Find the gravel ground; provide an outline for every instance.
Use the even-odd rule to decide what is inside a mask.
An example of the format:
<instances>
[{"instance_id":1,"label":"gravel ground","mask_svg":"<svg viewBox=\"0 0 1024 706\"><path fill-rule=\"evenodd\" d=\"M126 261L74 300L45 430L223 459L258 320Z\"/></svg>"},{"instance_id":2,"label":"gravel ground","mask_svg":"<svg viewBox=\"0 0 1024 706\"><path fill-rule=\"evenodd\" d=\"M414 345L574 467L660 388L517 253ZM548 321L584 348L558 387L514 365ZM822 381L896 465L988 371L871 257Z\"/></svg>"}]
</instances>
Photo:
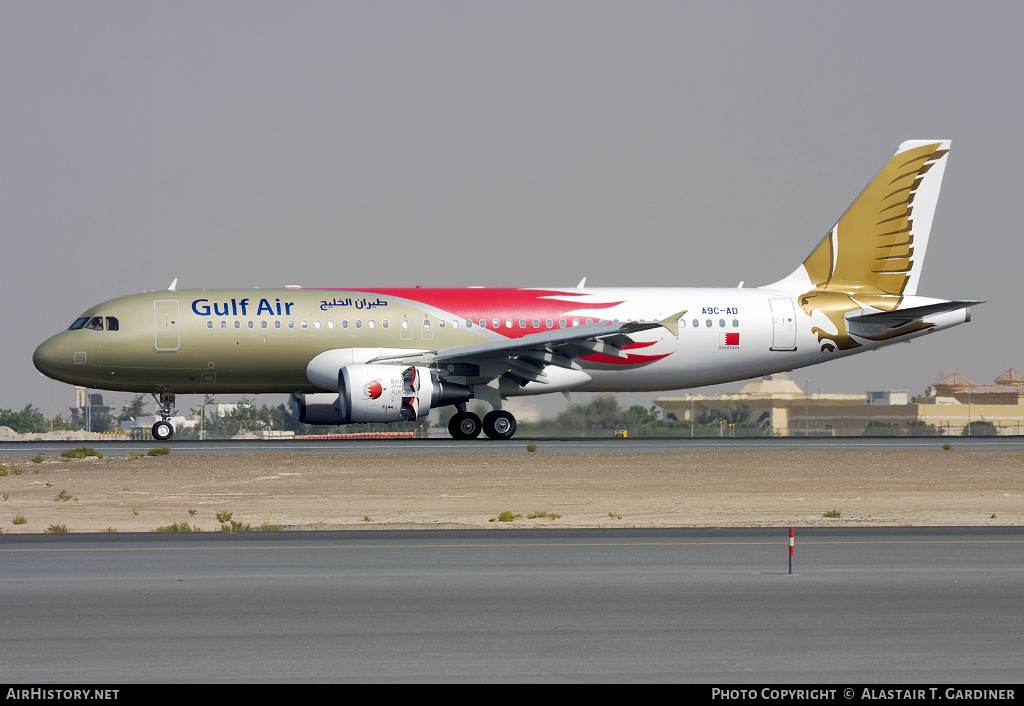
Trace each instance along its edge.
<instances>
[{"instance_id":1,"label":"gravel ground","mask_svg":"<svg viewBox=\"0 0 1024 706\"><path fill-rule=\"evenodd\" d=\"M50 457L38 465L23 458L0 459L9 474L0 478L0 527L3 533L40 533L52 525L65 525L71 532L151 531L178 521L208 531L220 529L216 513L230 510L234 519L258 528L265 523L289 529L488 527L603 527L951 525L1020 525L1024 519L1023 452L1011 451L751 451L650 453L396 454L331 456L319 454L172 455L161 457L87 459L65 462ZM512 522L490 521L505 510L522 516ZM560 517L527 518L540 510ZM823 517L826 511L839 511L840 517ZM27 523L13 525L15 516L25 517Z\"/></svg>"}]
</instances>

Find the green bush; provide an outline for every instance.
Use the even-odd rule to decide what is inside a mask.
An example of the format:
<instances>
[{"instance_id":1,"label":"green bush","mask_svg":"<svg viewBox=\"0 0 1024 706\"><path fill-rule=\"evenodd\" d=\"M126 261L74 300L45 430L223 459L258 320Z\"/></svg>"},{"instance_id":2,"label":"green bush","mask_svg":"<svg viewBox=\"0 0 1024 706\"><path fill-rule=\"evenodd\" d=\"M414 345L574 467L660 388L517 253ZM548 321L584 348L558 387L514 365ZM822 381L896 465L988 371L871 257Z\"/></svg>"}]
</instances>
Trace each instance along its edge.
<instances>
[{"instance_id":1,"label":"green bush","mask_svg":"<svg viewBox=\"0 0 1024 706\"><path fill-rule=\"evenodd\" d=\"M77 448L67 450L61 453L61 457L65 459L77 459L89 457L94 457L102 459L104 456L102 453L91 447L75 447Z\"/></svg>"},{"instance_id":2,"label":"green bush","mask_svg":"<svg viewBox=\"0 0 1024 706\"><path fill-rule=\"evenodd\" d=\"M527 519L534 519L538 518L555 520L561 518L560 514L553 513L545 511L537 511L527 515Z\"/></svg>"},{"instance_id":3,"label":"green bush","mask_svg":"<svg viewBox=\"0 0 1024 706\"><path fill-rule=\"evenodd\" d=\"M161 456L164 455L168 455L171 451L170 446L163 446L159 447L155 447L148 450L147 455L151 457Z\"/></svg>"},{"instance_id":4,"label":"green bush","mask_svg":"<svg viewBox=\"0 0 1024 706\"><path fill-rule=\"evenodd\" d=\"M69 533L70 531L66 525L62 524L50 524L44 531L44 533Z\"/></svg>"},{"instance_id":5,"label":"green bush","mask_svg":"<svg viewBox=\"0 0 1024 706\"><path fill-rule=\"evenodd\" d=\"M27 524L27 519L23 515L19 514L13 518L13 525L20 525Z\"/></svg>"},{"instance_id":6,"label":"green bush","mask_svg":"<svg viewBox=\"0 0 1024 706\"><path fill-rule=\"evenodd\" d=\"M998 430L992 422L983 420L974 421L965 426L960 436L998 436Z\"/></svg>"},{"instance_id":7,"label":"green bush","mask_svg":"<svg viewBox=\"0 0 1024 706\"><path fill-rule=\"evenodd\" d=\"M202 530L197 526L191 526L186 522L178 523L176 522L169 525L156 528L155 532L199 532Z\"/></svg>"}]
</instances>

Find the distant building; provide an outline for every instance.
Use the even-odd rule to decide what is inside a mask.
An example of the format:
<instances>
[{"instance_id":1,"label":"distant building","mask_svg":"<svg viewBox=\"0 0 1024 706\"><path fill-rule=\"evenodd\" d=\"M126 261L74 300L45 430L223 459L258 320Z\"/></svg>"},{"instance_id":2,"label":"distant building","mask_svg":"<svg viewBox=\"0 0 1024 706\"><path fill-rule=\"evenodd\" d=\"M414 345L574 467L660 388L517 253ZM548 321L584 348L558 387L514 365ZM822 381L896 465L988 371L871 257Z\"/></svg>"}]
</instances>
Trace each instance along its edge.
<instances>
[{"instance_id":1,"label":"distant building","mask_svg":"<svg viewBox=\"0 0 1024 706\"><path fill-rule=\"evenodd\" d=\"M113 408L104 404L101 393L89 392L85 387L77 386L73 389L75 393L75 406L69 408L72 421L81 423L86 430L91 430L91 422L93 415L101 414L112 415Z\"/></svg>"},{"instance_id":2,"label":"distant building","mask_svg":"<svg viewBox=\"0 0 1024 706\"><path fill-rule=\"evenodd\" d=\"M749 411L750 420L766 419L769 434L781 436L815 434L840 435L850 433L847 426L839 431L834 430L836 420L848 418L852 410L866 406L866 395L827 393L806 394L787 374L780 373L747 382L739 392L735 394L667 396L656 399L655 404L678 419L687 420L713 410L737 407ZM824 418L830 419L829 423L819 423ZM858 424L862 430L865 422ZM807 423L814 418L814 424Z\"/></svg>"},{"instance_id":3,"label":"distant building","mask_svg":"<svg viewBox=\"0 0 1024 706\"><path fill-rule=\"evenodd\" d=\"M994 385L979 385L956 372L934 383L935 396L910 401L906 390L872 391L860 395L821 393L808 394L785 374L777 374L747 383L735 394L667 396L656 399L655 404L678 419L687 420L712 410L736 407L749 411L749 420L764 420L764 431L775 436L845 436L899 433L934 433L959 436L969 422L989 422L1003 435L1019 435L1024 427L1024 376L1012 368L996 378Z\"/></svg>"}]
</instances>

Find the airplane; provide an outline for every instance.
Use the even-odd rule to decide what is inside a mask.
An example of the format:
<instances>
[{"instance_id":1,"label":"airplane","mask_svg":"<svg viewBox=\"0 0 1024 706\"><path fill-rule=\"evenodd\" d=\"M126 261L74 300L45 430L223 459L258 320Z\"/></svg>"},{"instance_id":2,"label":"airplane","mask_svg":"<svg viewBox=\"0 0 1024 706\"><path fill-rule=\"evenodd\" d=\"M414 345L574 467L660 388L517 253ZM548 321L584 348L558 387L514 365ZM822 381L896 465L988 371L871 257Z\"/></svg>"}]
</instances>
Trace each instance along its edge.
<instances>
[{"instance_id":1,"label":"airplane","mask_svg":"<svg viewBox=\"0 0 1024 706\"><path fill-rule=\"evenodd\" d=\"M518 424L502 403L511 397L573 391L615 392L662 391L731 382L812 365L927 335L971 320L970 306L982 302L921 297L917 290L950 143L947 139L905 141L799 267L784 279L761 287L707 288L587 288L583 279L577 287L523 288L393 288L351 289L287 287L283 289L176 290L176 279L169 289L120 297L89 308L65 330L42 343L32 357L37 370L56 380L97 389L151 393L160 407L151 435L162 442L174 434L170 420L177 393L289 393L299 420L320 425L423 420L433 407L456 406L447 429L455 439L512 438ZM483 418L467 410L469 400L481 400L492 408Z\"/></svg>"}]
</instances>

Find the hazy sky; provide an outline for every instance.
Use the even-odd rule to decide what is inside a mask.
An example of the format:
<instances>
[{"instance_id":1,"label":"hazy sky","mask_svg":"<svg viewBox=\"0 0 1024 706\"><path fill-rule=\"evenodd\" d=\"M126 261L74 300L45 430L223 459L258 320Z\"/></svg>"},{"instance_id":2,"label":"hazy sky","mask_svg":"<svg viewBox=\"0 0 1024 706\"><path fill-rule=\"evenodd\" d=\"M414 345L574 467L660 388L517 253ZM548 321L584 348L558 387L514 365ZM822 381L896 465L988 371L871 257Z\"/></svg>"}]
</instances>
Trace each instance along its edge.
<instances>
[{"instance_id":1,"label":"hazy sky","mask_svg":"<svg viewBox=\"0 0 1024 706\"><path fill-rule=\"evenodd\" d=\"M902 140L953 139L919 294L985 300L970 324L916 342L792 373L801 385L843 392L897 388L919 392L943 374L958 371L984 384L1011 366L1024 370L1023 332L1015 315L1023 250L1020 231L1024 120L1022 3L911 2L296 2L43 2L0 2L0 209L3 251L0 407L21 408L29 401L47 413L72 404L71 387L42 378L30 364L33 348L95 302L148 289L241 286L573 286L585 275L589 286L754 286L776 281L794 270Z\"/></svg>"}]
</instances>

